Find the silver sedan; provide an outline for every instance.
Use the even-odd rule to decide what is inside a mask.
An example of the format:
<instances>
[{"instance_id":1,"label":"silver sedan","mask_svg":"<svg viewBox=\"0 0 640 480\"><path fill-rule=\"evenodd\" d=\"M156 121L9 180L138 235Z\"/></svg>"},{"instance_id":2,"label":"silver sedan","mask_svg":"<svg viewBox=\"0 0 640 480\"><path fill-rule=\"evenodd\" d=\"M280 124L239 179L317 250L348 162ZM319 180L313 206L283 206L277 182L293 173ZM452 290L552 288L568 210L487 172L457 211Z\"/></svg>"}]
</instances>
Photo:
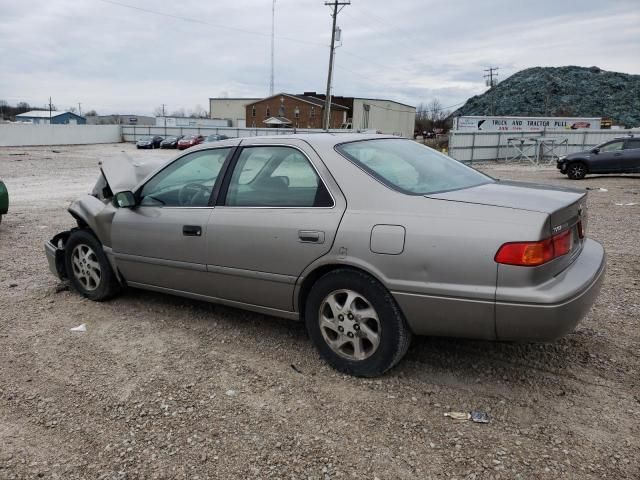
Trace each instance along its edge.
<instances>
[{"instance_id":1,"label":"silver sedan","mask_svg":"<svg viewBox=\"0 0 640 480\"><path fill-rule=\"evenodd\" d=\"M376 376L394 366L407 351L412 335L454 336L492 340L552 340L572 330L593 304L605 273L605 255L601 244L587 238L587 206L585 191L495 180L433 150L406 139L385 136L312 134L227 140L189 150L171 161L138 164L125 160L104 162L95 190L72 203L69 209L78 226L59 234L45 245L51 270L88 299L105 301L127 286L214 302L305 322L312 341L326 361L340 371L359 376Z\"/></svg>"}]
</instances>

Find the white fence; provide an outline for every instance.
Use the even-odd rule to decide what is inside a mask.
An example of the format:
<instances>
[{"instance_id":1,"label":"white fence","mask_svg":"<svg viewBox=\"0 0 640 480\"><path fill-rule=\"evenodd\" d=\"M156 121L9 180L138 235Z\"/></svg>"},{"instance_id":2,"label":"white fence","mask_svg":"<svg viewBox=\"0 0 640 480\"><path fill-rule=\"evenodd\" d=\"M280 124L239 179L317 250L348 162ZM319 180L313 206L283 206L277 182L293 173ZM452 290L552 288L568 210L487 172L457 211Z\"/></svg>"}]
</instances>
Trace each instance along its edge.
<instances>
[{"instance_id":1,"label":"white fence","mask_svg":"<svg viewBox=\"0 0 640 480\"><path fill-rule=\"evenodd\" d=\"M155 135L166 137L167 136L192 135L201 135L205 136L213 134L218 134L225 135L231 138L260 136L267 135L285 135L299 133L322 133L326 131L319 129L302 129L280 128L246 128L224 127L175 127L153 126L144 126L122 125L122 136L125 142L134 142L143 137ZM357 133L357 130L345 129L333 129L328 132L335 133Z\"/></svg>"},{"instance_id":2,"label":"white fence","mask_svg":"<svg viewBox=\"0 0 640 480\"><path fill-rule=\"evenodd\" d=\"M492 160L508 160L519 156L518 147L531 157L540 154L541 161L549 161L553 159L551 154L562 155L587 150L594 146L614 138L630 134L640 135L640 128L630 130L573 130L565 131L549 130L545 132L473 132L451 131L449 135L449 144L448 155L460 161L470 162ZM551 140L555 143L554 152L550 152L548 148L535 152L536 148L540 149L540 142L542 138ZM547 141L547 145L551 145L551 141Z\"/></svg>"},{"instance_id":3,"label":"white fence","mask_svg":"<svg viewBox=\"0 0 640 480\"><path fill-rule=\"evenodd\" d=\"M0 124L0 146L29 146L52 145L92 144L101 143L115 143L123 141L119 125L73 125L7 124Z\"/></svg>"}]
</instances>

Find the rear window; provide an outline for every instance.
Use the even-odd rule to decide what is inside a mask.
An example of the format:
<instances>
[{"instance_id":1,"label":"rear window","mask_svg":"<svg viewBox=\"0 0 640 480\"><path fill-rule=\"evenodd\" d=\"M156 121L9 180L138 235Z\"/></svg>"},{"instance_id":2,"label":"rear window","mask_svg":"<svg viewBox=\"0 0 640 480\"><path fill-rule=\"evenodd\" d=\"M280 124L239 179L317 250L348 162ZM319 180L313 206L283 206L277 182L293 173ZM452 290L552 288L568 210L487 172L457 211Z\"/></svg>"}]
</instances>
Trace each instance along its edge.
<instances>
[{"instance_id":1,"label":"rear window","mask_svg":"<svg viewBox=\"0 0 640 480\"><path fill-rule=\"evenodd\" d=\"M347 143L336 146L336 150L348 159L391 188L406 194L419 195L424 195L467 188L493 182L491 178L453 159L413 141L404 139L375 139Z\"/></svg>"}]
</instances>

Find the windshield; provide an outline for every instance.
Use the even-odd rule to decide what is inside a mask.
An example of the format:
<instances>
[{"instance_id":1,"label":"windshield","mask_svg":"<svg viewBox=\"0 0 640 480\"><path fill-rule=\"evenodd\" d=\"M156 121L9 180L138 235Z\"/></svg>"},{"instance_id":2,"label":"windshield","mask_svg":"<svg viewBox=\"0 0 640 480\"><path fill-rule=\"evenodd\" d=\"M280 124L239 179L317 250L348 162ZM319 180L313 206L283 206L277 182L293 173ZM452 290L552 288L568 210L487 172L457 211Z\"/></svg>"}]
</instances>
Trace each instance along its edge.
<instances>
[{"instance_id":1,"label":"windshield","mask_svg":"<svg viewBox=\"0 0 640 480\"><path fill-rule=\"evenodd\" d=\"M151 141L152 139L152 137L143 137L138 141Z\"/></svg>"},{"instance_id":2,"label":"windshield","mask_svg":"<svg viewBox=\"0 0 640 480\"><path fill-rule=\"evenodd\" d=\"M418 195L425 195L440 192L467 188L493 182L491 178L457 161L434 150L407 139L373 139L341 144L336 147L337 151L389 187L403 193Z\"/></svg>"},{"instance_id":3,"label":"windshield","mask_svg":"<svg viewBox=\"0 0 640 480\"><path fill-rule=\"evenodd\" d=\"M168 142L172 142L178 139L176 138L178 137L173 136L169 137L168 137L164 140Z\"/></svg>"}]
</instances>

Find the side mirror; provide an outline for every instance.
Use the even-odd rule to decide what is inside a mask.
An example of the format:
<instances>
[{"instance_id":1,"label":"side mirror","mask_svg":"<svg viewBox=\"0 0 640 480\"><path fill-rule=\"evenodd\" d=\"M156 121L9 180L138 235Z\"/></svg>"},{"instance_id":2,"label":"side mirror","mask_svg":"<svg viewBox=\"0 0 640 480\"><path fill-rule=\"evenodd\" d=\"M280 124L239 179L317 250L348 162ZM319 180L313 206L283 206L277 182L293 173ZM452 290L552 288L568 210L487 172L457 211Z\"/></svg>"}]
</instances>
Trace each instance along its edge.
<instances>
[{"instance_id":1,"label":"side mirror","mask_svg":"<svg viewBox=\"0 0 640 480\"><path fill-rule=\"evenodd\" d=\"M114 205L119 208L132 208L136 206L136 200L134 194L130 191L124 191L116 194L113 201Z\"/></svg>"},{"instance_id":2,"label":"side mirror","mask_svg":"<svg viewBox=\"0 0 640 480\"><path fill-rule=\"evenodd\" d=\"M600 150L600 149L596 147L597 148L593 148L591 151L591 153L596 154L598 154Z\"/></svg>"}]
</instances>

